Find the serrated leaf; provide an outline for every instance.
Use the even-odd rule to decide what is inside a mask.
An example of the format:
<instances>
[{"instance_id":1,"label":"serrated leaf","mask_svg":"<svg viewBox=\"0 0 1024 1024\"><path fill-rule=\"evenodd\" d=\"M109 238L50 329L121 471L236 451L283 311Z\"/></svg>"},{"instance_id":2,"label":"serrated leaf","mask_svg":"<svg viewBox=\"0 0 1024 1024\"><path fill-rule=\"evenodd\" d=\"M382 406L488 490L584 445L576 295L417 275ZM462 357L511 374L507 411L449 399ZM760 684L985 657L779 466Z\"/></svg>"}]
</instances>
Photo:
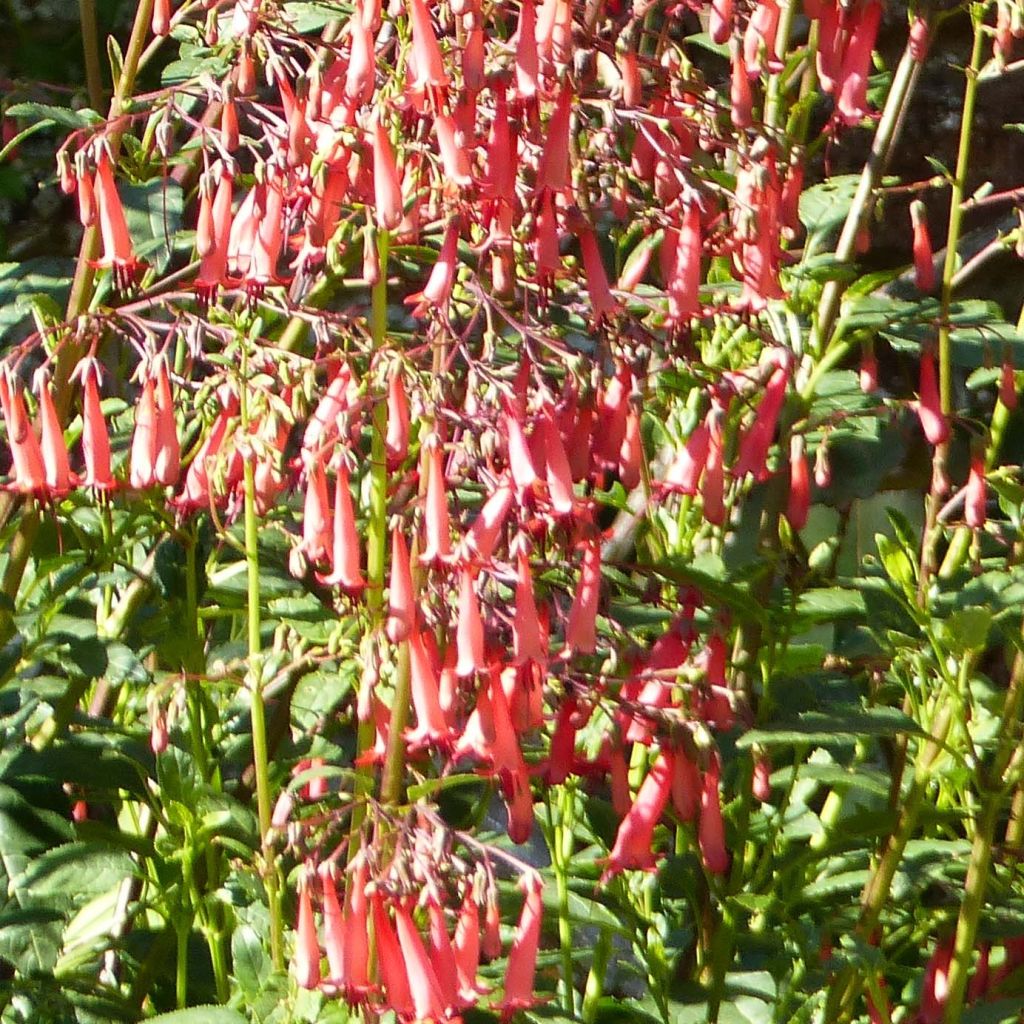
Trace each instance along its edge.
<instances>
[{"instance_id":1,"label":"serrated leaf","mask_svg":"<svg viewBox=\"0 0 1024 1024\"><path fill-rule=\"evenodd\" d=\"M794 719L779 720L746 732L735 742L738 748L745 749L758 744L767 746L799 744L826 745L840 739L847 739L862 736L894 736L900 733L923 735L921 728L914 720L897 709L887 707L851 708L845 711L828 713L816 711L805 712Z\"/></svg>"},{"instance_id":2,"label":"serrated leaf","mask_svg":"<svg viewBox=\"0 0 1024 1024\"><path fill-rule=\"evenodd\" d=\"M5 115L19 119L30 119L34 121L46 121L73 129L82 129L99 123L103 120L93 111L89 109L73 110L69 108L34 102L22 102L6 108Z\"/></svg>"},{"instance_id":3,"label":"serrated leaf","mask_svg":"<svg viewBox=\"0 0 1024 1024\"><path fill-rule=\"evenodd\" d=\"M158 1015L147 1019L150 1024L248 1024L245 1017L233 1010L213 1005L205 1005Z\"/></svg>"}]
</instances>

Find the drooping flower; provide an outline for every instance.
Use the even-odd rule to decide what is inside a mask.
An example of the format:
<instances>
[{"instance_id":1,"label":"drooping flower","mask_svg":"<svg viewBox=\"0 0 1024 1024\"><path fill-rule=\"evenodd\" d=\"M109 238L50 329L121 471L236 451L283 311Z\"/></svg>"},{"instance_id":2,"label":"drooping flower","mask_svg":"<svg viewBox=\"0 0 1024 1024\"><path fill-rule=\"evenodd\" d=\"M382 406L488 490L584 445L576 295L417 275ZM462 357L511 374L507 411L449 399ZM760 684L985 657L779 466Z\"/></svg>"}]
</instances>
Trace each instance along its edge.
<instances>
[{"instance_id":1,"label":"drooping flower","mask_svg":"<svg viewBox=\"0 0 1024 1024\"><path fill-rule=\"evenodd\" d=\"M122 291L128 290L136 279L140 265L135 255L123 208L117 189L106 148L101 146L96 168L95 185L96 204L103 250L101 259L96 262L96 266L112 270L117 288Z\"/></svg>"},{"instance_id":2,"label":"drooping flower","mask_svg":"<svg viewBox=\"0 0 1024 1024\"><path fill-rule=\"evenodd\" d=\"M517 1010L534 1005L534 982L542 919L542 899L543 883L537 872L531 872L521 877L519 887L525 894L525 900L509 954L504 981L502 1001L494 1008L501 1010L503 1022L509 1020Z\"/></svg>"},{"instance_id":3,"label":"drooping flower","mask_svg":"<svg viewBox=\"0 0 1024 1024\"><path fill-rule=\"evenodd\" d=\"M729 855L726 847L719 789L720 763L717 754L713 754L703 774L698 829L698 844L705 869L712 874L723 875L729 870Z\"/></svg>"},{"instance_id":4,"label":"drooping flower","mask_svg":"<svg viewBox=\"0 0 1024 1024\"><path fill-rule=\"evenodd\" d=\"M935 289L936 278L931 241L928 226L926 208L921 200L915 200L910 207L913 236L912 248L916 288L923 293L930 293Z\"/></svg>"},{"instance_id":5,"label":"drooping flower","mask_svg":"<svg viewBox=\"0 0 1024 1024\"><path fill-rule=\"evenodd\" d=\"M305 880L300 884L298 900L298 912L296 928L296 943L292 963L293 973L300 988L313 989L318 987L321 978L320 961L320 950L309 885Z\"/></svg>"},{"instance_id":6,"label":"drooping flower","mask_svg":"<svg viewBox=\"0 0 1024 1024\"><path fill-rule=\"evenodd\" d=\"M88 357L80 363L77 373L82 383L83 390L82 431L81 443L85 470L82 482L85 486L103 490L111 489L117 485L111 471L111 455L109 435L100 400L99 389L100 372L98 361Z\"/></svg>"},{"instance_id":7,"label":"drooping flower","mask_svg":"<svg viewBox=\"0 0 1024 1024\"><path fill-rule=\"evenodd\" d=\"M463 569L460 574L460 582L456 639L458 655L456 674L461 677L469 676L485 668L484 653L484 628L472 573L467 569Z\"/></svg>"},{"instance_id":8,"label":"drooping flower","mask_svg":"<svg viewBox=\"0 0 1024 1024\"><path fill-rule=\"evenodd\" d=\"M449 518L445 485L445 477L440 440L435 437L429 445L427 455L427 483L424 508L424 526L425 544L420 559L423 564L430 564L448 561L452 555Z\"/></svg>"},{"instance_id":9,"label":"drooping flower","mask_svg":"<svg viewBox=\"0 0 1024 1024\"><path fill-rule=\"evenodd\" d=\"M332 571L325 575L317 575L318 582L326 586L339 586L350 593L358 593L366 585L360 569L360 547L347 467L342 459L336 477L333 522L333 538L331 558Z\"/></svg>"},{"instance_id":10,"label":"drooping flower","mask_svg":"<svg viewBox=\"0 0 1024 1024\"><path fill-rule=\"evenodd\" d=\"M919 398L915 405L926 440L933 446L944 443L949 437L950 429L947 417L943 414L936 375L935 358L931 350L922 351L920 366Z\"/></svg>"},{"instance_id":11,"label":"drooping flower","mask_svg":"<svg viewBox=\"0 0 1024 1024\"><path fill-rule=\"evenodd\" d=\"M600 596L601 572L601 551L599 539L593 538L585 542L580 580L570 611L565 631L565 654L592 653L596 650L596 619Z\"/></svg>"},{"instance_id":12,"label":"drooping flower","mask_svg":"<svg viewBox=\"0 0 1024 1024\"><path fill-rule=\"evenodd\" d=\"M661 751L645 777L629 810L620 824L601 879L602 884L615 875L626 869L650 871L654 869L656 861L653 846L654 830L660 820L672 792L675 755L668 751Z\"/></svg>"},{"instance_id":13,"label":"drooping flower","mask_svg":"<svg viewBox=\"0 0 1024 1024\"><path fill-rule=\"evenodd\" d=\"M65 496L73 485L69 459L63 432L49 387L49 374L42 369L35 374L35 388L37 394L40 444L47 491L53 497Z\"/></svg>"},{"instance_id":14,"label":"drooping flower","mask_svg":"<svg viewBox=\"0 0 1024 1024\"><path fill-rule=\"evenodd\" d=\"M399 643L408 637L414 623L415 611L412 576L409 550L400 528L396 526L392 529L391 544L391 564L389 582L389 597L386 633L392 643Z\"/></svg>"}]
</instances>

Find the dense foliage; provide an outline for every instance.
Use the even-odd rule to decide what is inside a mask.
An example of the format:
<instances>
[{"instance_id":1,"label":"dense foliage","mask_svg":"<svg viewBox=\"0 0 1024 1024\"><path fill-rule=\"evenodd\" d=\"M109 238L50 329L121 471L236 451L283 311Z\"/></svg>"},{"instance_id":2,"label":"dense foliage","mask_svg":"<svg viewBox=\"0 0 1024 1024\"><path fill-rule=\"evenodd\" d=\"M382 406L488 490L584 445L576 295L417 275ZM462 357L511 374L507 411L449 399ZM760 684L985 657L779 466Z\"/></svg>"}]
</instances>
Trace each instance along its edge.
<instances>
[{"instance_id":1,"label":"dense foliage","mask_svg":"<svg viewBox=\"0 0 1024 1024\"><path fill-rule=\"evenodd\" d=\"M1021 479L1017 378L1021 229L1019 165L975 167L971 148L1021 131L992 88L1014 78L1021 0L910 7L873 0L514 1L142 0L80 3L71 22L9 5L27 63L7 91L0 175L3 470L0 638L0 1021L455 1021L956 1022L1018 1020L1024 991L1024 812ZM937 69L959 94L929 153L921 83Z\"/></svg>"}]
</instances>

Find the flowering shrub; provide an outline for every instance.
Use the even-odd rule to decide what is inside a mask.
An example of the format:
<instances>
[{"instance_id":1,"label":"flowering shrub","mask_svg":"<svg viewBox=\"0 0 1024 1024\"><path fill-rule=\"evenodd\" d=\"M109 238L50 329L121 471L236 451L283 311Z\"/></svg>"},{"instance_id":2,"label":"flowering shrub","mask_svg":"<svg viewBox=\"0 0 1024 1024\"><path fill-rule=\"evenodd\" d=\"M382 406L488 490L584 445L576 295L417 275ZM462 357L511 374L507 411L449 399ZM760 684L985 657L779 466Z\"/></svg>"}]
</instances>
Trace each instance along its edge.
<instances>
[{"instance_id":1,"label":"flowering shrub","mask_svg":"<svg viewBox=\"0 0 1024 1024\"><path fill-rule=\"evenodd\" d=\"M125 48L110 40L111 99L99 61L93 3L80 0L89 106L59 104L41 82L5 109L9 159L45 132L56 140L53 176L82 232L77 262L36 291L33 260L10 264L0 400L5 431L0 792L0 1020L220 1020L537 1020L1017 1020L1024 981L1021 757L1020 478L1015 360L1024 343L977 272L1021 248L1018 182L977 184L970 150L987 84L1012 73L1024 12L1018 1L900 10L877 1L533 2L139 0ZM965 49L951 167L900 148L937 41ZM966 231L966 213L1009 210L1005 220ZM888 257L871 236L888 231L903 248Z\"/></svg>"}]
</instances>

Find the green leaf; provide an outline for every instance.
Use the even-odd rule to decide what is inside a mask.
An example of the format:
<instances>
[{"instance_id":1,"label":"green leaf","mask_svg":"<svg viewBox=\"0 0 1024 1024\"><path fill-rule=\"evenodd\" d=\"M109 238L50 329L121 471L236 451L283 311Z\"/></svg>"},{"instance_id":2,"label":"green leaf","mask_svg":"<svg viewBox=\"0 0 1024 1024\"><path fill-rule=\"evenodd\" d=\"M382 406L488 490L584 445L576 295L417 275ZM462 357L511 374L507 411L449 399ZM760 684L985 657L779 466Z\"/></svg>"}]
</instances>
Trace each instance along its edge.
<instances>
[{"instance_id":1,"label":"green leaf","mask_svg":"<svg viewBox=\"0 0 1024 1024\"><path fill-rule=\"evenodd\" d=\"M830 623L842 618L863 618L867 610L863 596L859 591L837 587L829 588L814 588L803 592L798 599L796 612L806 622L825 622Z\"/></svg>"},{"instance_id":2,"label":"green leaf","mask_svg":"<svg viewBox=\"0 0 1024 1024\"><path fill-rule=\"evenodd\" d=\"M992 622L992 612L986 607L971 607L957 611L941 624L942 636L952 651L962 654L972 651L979 651L985 648Z\"/></svg>"},{"instance_id":3,"label":"green leaf","mask_svg":"<svg viewBox=\"0 0 1024 1024\"><path fill-rule=\"evenodd\" d=\"M352 690L355 682L356 667L353 662L345 662L337 672L315 671L302 676L295 688L291 703L291 720L294 727L302 732L308 732L321 725L328 716L343 702Z\"/></svg>"},{"instance_id":4,"label":"green leaf","mask_svg":"<svg viewBox=\"0 0 1024 1024\"><path fill-rule=\"evenodd\" d=\"M246 924L241 924L233 931L231 940L232 960L235 978L243 992L250 1000L260 993L271 966L261 940L254 929Z\"/></svg>"},{"instance_id":5,"label":"green leaf","mask_svg":"<svg viewBox=\"0 0 1024 1024\"><path fill-rule=\"evenodd\" d=\"M824 236L837 230L845 220L858 186L860 178L860 174L834 175L825 181L805 189L800 196L799 205L799 217L809 236ZM813 252L818 246L810 246L808 251Z\"/></svg>"},{"instance_id":6,"label":"green leaf","mask_svg":"<svg viewBox=\"0 0 1024 1024\"><path fill-rule=\"evenodd\" d=\"M205 1005L158 1015L147 1019L150 1024L248 1024L245 1017L233 1010L212 1005Z\"/></svg>"},{"instance_id":7,"label":"green leaf","mask_svg":"<svg viewBox=\"0 0 1024 1024\"><path fill-rule=\"evenodd\" d=\"M16 263L0 263L0 340L7 338L18 325L31 318L31 296L39 293L48 295L62 307L66 302L74 269L74 260L61 258L39 257Z\"/></svg>"},{"instance_id":8,"label":"green leaf","mask_svg":"<svg viewBox=\"0 0 1024 1024\"><path fill-rule=\"evenodd\" d=\"M10 117L38 122L43 121L61 125L73 130L85 128L102 122L102 118L95 112L86 108L78 110L35 102L22 102L7 108L5 112Z\"/></svg>"},{"instance_id":9,"label":"green leaf","mask_svg":"<svg viewBox=\"0 0 1024 1024\"><path fill-rule=\"evenodd\" d=\"M886 707L859 708L851 707L844 711L829 713L815 711L805 712L794 719L780 720L746 732L735 742L738 748L745 749L758 744L767 746L800 744L823 745L861 736L894 736L900 733L923 735L921 728L915 721L898 709Z\"/></svg>"}]
</instances>

